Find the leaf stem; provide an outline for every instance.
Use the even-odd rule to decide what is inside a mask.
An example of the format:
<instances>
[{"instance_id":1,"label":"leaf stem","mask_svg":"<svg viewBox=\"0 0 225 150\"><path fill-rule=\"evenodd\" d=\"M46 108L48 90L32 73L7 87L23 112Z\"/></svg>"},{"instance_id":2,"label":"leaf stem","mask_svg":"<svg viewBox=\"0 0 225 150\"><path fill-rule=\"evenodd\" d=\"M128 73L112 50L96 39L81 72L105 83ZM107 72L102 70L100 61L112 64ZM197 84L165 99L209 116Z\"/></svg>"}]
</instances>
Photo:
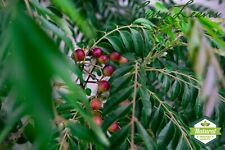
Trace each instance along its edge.
<instances>
[{"instance_id":1,"label":"leaf stem","mask_svg":"<svg viewBox=\"0 0 225 150\"><path fill-rule=\"evenodd\" d=\"M32 18L33 14L30 6L28 0L24 0L26 6L29 14Z\"/></svg>"},{"instance_id":2,"label":"leaf stem","mask_svg":"<svg viewBox=\"0 0 225 150\"><path fill-rule=\"evenodd\" d=\"M85 87L87 84L92 74L96 67L97 66L94 66L91 71L86 80L83 86L85 89Z\"/></svg>"},{"instance_id":3,"label":"leaf stem","mask_svg":"<svg viewBox=\"0 0 225 150\"><path fill-rule=\"evenodd\" d=\"M132 104L133 104L132 109L132 113L131 128L131 149L133 150L135 146L134 143L134 123L136 119L135 118L135 114L136 100L137 85L138 81L137 82L138 74L138 62L136 62L135 67L135 75L134 86L134 90Z\"/></svg>"},{"instance_id":4,"label":"leaf stem","mask_svg":"<svg viewBox=\"0 0 225 150\"><path fill-rule=\"evenodd\" d=\"M69 134L68 135L69 131L66 127L65 129L65 132L61 141L60 144L59 150L63 150L61 149L66 150L67 148L66 149L65 144L68 144L64 142L66 142L66 138L67 138ZM75 112L72 118L73 121L76 117L77 113L78 112Z\"/></svg>"}]
</instances>

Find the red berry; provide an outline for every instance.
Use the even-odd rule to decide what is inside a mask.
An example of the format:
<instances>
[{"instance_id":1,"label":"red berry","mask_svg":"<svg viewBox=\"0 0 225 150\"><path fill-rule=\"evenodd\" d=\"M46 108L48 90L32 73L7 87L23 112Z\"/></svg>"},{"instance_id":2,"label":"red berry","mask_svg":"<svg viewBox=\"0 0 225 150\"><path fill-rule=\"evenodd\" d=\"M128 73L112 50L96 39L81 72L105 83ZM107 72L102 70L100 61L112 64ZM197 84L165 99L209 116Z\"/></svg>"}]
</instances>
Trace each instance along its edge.
<instances>
[{"instance_id":1,"label":"red berry","mask_svg":"<svg viewBox=\"0 0 225 150\"><path fill-rule=\"evenodd\" d=\"M97 58L101 56L102 54L102 50L99 48L94 48L92 51L92 55Z\"/></svg>"},{"instance_id":2,"label":"red berry","mask_svg":"<svg viewBox=\"0 0 225 150\"><path fill-rule=\"evenodd\" d=\"M98 82L98 91L100 92L104 92L109 90L110 86L109 82L105 80L102 80Z\"/></svg>"},{"instance_id":3,"label":"red berry","mask_svg":"<svg viewBox=\"0 0 225 150\"><path fill-rule=\"evenodd\" d=\"M119 63L122 64L124 64L128 62L128 59L124 57L121 56L120 60L119 58Z\"/></svg>"},{"instance_id":4,"label":"red berry","mask_svg":"<svg viewBox=\"0 0 225 150\"><path fill-rule=\"evenodd\" d=\"M93 121L99 126L103 125L102 124L102 120L101 116L94 116Z\"/></svg>"},{"instance_id":5,"label":"red berry","mask_svg":"<svg viewBox=\"0 0 225 150\"><path fill-rule=\"evenodd\" d=\"M101 100L100 100L96 98L95 98L91 100L90 105L91 106L93 110L99 110L100 109L102 104Z\"/></svg>"},{"instance_id":6,"label":"red berry","mask_svg":"<svg viewBox=\"0 0 225 150\"><path fill-rule=\"evenodd\" d=\"M113 125L112 123L108 129L110 132L115 132L119 129L119 125L117 121L113 123Z\"/></svg>"},{"instance_id":7,"label":"red berry","mask_svg":"<svg viewBox=\"0 0 225 150\"><path fill-rule=\"evenodd\" d=\"M114 71L115 71L114 67L110 65L106 65L103 69L103 74L106 76L111 76Z\"/></svg>"},{"instance_id":8,"label":"red berry","mask_svg":"<svg viewBox=\"0 0 225 150\"><path fill-rule=\"evenodd\" d=\"M76 61L83 61L85 58L85 52L81 49L77 49L76 51L72 53L71 58L75 60Z\"/></svg>"},{"instance_id":9,"label":"red berry","mask_svg":"<svg viewBox=\"0 0 225 150\"><path fill-rule=\"evenodd\" d=\"M119 61L119 60L121 56L118 52L112 52L110 55L110 59L113 61Z\"/></svg>"},{"instance_id":10,"label":"red berry","mask_svg":"<svg viewBox=\"0 0 225 150\"><path fill-rule=\"evenodd\" d=\"M102 64L106 64L108 61L108 57L106 55L102 55L98 58L98 62Z\"/></svg>"}]
</instances>

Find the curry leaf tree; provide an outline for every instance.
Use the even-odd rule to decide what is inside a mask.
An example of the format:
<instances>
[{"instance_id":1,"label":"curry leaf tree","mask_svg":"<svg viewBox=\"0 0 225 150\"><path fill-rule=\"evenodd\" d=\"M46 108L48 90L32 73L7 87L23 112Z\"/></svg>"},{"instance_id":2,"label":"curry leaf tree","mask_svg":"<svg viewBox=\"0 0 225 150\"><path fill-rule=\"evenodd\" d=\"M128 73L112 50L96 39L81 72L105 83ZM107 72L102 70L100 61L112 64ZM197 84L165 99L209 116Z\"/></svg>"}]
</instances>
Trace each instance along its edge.
<instances>
[{"instance_id":1,"label":"curry leaf tree","mask_svg":"<svg viewBox=\"0 0 225 150\"><path fill-rule=\"evenodd\" d=\"M193 9L186 7L174 7L170 4L157 3L149 8L145 2L129 1L126 7L121 7L118 1L69 1L53 0L49 1L27 0L3 1L1 3L1 22L0 83L0 149L9 149L22 144L27 149L148 149L174 149L179 150L188 149L192 150L199 149L223 149L225 145L224 137L225 125L225 87L224 68L225 32L218 22L214 22L206 16L202 17L189 17ZM195 121L205 116L207 116L216 121L222 129L222 134L214 142L207 146L198 143L190 133L189 129ZM171 15L160 15L159 11L164 12Z\"/></svg>"}]
</instances>

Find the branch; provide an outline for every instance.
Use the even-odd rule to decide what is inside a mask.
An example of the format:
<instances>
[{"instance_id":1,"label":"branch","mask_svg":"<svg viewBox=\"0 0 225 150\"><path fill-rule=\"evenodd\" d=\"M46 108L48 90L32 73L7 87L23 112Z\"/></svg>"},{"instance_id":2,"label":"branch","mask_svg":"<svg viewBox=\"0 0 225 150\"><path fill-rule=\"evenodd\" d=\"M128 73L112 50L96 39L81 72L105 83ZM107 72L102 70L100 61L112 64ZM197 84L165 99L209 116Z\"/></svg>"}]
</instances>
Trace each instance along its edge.
<instances>
[{"instance_id":1,"label":"branch","mask_svg":"<svg viewBox=\"0 0 225 150\"><path fill-rule=\"evenodd\" d=\"M66 140L69 135L69 131L66 127L65 129L66 129L64 134L61 140L59 150L67 150L67 145ZM74 115L73 114L72 120L75 120L77 113L76 111Z\"/></svg>"},{"instance_id":2,"label":"branch","mask_svg":"<svg viewBox=\"0 0 225 150\"><path fill-rule=\"evenodd\" d=\"M33 15L31 8L29 4L28 0L24 0L26 7L30 16L32 17Z\"/></svg>"},{"instance_id":3,"label":"branch","mask_svg":"<svg viewBox=\"0 0 225 150\"><path fill-rule=\"evenodd\" d=\"M132 113L131 128L131 149L133 150L135 146L134 143L134 123L136 119L135 118L135 112L136 98L137 86L138 80L137 82L138 74L138 64L136 61L135 68L135 75L134 86L134 90L132 103L133 105L132 109Z\"/></svg>"}]
</instances>

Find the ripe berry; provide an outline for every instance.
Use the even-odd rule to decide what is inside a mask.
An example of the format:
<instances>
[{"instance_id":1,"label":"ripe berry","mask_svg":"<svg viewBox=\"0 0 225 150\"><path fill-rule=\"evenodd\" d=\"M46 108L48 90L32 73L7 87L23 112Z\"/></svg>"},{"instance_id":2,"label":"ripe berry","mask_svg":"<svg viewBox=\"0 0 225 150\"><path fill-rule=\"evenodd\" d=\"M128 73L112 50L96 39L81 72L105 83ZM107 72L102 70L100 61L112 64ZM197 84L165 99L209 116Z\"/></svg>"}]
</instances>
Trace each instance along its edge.
<instances>
[{"instance_id":1,"label":"ripe berry","mask_svg":"<svg viewBox=\"0 0 225 150\"><path fill-rule=\"evenodd\" d=\"M97 58L101 56L102 54L102 50L99 48L94 48L92 51L92 55Z\"/></svg>"},{"instance_id":2,"label":"ripe berry","mask_svg":"<svg viewBox=\"0 0 225 150\"><path fill-rule=\"evenodd\" d=\"M99 126L103 125L102 124L102 120L101 116L94 116L93 121Z\"/></svg>"},{"instance_id":3,"label":"ripe berry","mask_svg":"<svg viewBox=\"0 0 225 150\"><path fill-rule=\"evenodd\" d=\"M119 60L121 56L118 52L112 52L110 55L110 59L113 61L119 61Z\"/></svg>"},{"instance_id":4,"label":"ripe berry","mask_svg":"<svg viewBox=\"0 0 225 150\"><path fill-rule=\"evenodd\" d=\"M119 125L117 121L113 123L113 125L112 123L108 129L110 132L115 132L119 129Z\"/></svg>"},{"instance_id":5,"label":"ripe berry","mask_svg":"<svg viewBox=\"0 0 225 150\"><path fill-rule=\"evenodd\" d=\"M98 58L98 62L102 64L106 64L108 61L108 57L106 55L102 55Z\"/></svg>"},{"instance_id":6,"label":"ripe berry","mask_svg":"<svg viewBox=\"0 0 225 150\"><path fill-rule=\"evenodd\" d=\"M124 57L121 56L120 60L119 58L119 63L122 64L124 64L128 62L128 59Z\"/></svg>"},{"instance_id":7,"label":"ripe berry","mask_svg":"<svg viewBox=\"0 0 225 150\"><path fill-rule=\"evenodd\" d=\"M103 69L103 74L106 76L111 76L114 71L115 71L114 67L110 65L106 65Z\"/></svg>"},{"instance_id":8,"label":"ripe berry","mask_svg":"<svg viewBox=\"0 0 225 150\"><path fill-rule=\"evenodd\" d=\"M95 98L91 100L90 105L93 110L99 110L101 107L102 103L99 99Z\"/></svg>"},{"instance_id":9,"label":"ripe berry","mask_svg":"<svg viewBox=\"0 0 225 150\"><path fill-rule=\"evenodd\" d=\"M98 82L98 91L100 92L104 92L109 90L110 86L109 82L105 80L102 80Z\"/></svg>"},{"instance_id":10,"label":"ripe berry","mask_svg":"<svg viewBox=\"0 0 225 150\"><path fill-rule=\"evenodd\" d=\"M71 58L75 60L76 61L83 61L85 58L85 52L81 49L77 49L76 51L72 53Z\"/></svg>"}]
</instances>

